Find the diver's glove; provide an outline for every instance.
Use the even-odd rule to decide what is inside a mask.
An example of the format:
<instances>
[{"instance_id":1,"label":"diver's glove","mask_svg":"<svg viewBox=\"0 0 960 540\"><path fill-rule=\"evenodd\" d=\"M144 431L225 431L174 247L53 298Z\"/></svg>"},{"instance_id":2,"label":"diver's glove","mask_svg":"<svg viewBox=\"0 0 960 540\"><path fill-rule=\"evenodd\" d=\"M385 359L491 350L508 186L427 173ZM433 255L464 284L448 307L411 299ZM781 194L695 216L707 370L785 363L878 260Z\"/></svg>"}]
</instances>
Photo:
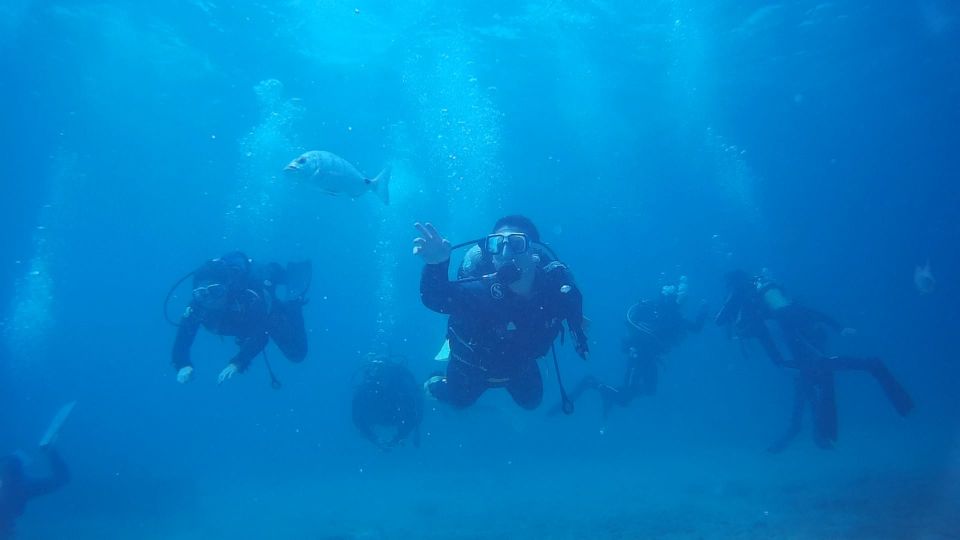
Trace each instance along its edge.
<instances>
[{"instance_id":1,"label":"diver's glove","mask_svg":"<svg viewBox=\"0 0 960 540\"><path fill-rule=\"evenodd\" d=\"M434 226L430 223L422 224L418 222L414 224L421 236L414 239L413 254L421 256L426 264L439 264L449 260L452 247L450 242L440 234Z\"/></svg>"},{"instance_id":2,"label":"diver's glove","mask_svg":"<svg viewBox=\"0 0 960 540\"><path fill-rule=\"evenodd\" d=\"M178 383L183 384L187 383L191 381L193 376L193 366L184 366L178 370L177 375L176 375Z\"/></svg>"},{"instance_id":3,"label":"diver's glove","mask_svg":"<svg viewBox=\"0 0 960 540\"><path fill-rule=\"evenodd\" d=\"M589 360L589 348L587 336L582 332L580 333L575 333L575 340L574 345L576 353L584 360Z\"/></svg>"},{"instance_id":4,"label":"diver's glove","mask_svg":"<svg viewBox=\"0 0 960 540\"><path fill-rule=\"evenodd\" d=\"M218 384L221 384L233 377L237 373L239 372L239 368L235 363L230 363L222 370L218 377Z\"/></svg>"}]
</instances>

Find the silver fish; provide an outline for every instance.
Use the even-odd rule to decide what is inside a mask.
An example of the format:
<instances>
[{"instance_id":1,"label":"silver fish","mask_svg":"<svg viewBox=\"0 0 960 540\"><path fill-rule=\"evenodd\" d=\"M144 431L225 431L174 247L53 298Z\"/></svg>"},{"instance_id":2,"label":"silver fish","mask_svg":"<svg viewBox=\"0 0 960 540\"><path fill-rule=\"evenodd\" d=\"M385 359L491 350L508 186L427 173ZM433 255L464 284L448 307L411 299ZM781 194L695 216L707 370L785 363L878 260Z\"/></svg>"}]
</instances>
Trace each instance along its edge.
<instances>
[{"instance_id":1,"label":"silver fish","mask_svg":"<svg viewBox=\"0 0 960 540\"><path fill-rule=\"evenodd\" d=\"M917 290L922 294L929 294L934 291L936 283L934 276L932 274L929 261L928 260L925 266L916 266L914 274L914 283Z\"/></svg>"},{"instance_id":2,"label":"silver fish","mask_svg":"<svg viewBox=\"0 0 960 540\"><path fill-rule=\"evenodd\" d=\"M386 168L373 178L366 177L362 174L349 162L331 152L314 150L306 152L290 162L284 169L288 174L304 181L308 181L324 192L333 195L345 195L356 198L370 191L374 192L385 204L389 204L389 197L388 186L390 178L390 168Z\"/></svg>"}]
</instances>

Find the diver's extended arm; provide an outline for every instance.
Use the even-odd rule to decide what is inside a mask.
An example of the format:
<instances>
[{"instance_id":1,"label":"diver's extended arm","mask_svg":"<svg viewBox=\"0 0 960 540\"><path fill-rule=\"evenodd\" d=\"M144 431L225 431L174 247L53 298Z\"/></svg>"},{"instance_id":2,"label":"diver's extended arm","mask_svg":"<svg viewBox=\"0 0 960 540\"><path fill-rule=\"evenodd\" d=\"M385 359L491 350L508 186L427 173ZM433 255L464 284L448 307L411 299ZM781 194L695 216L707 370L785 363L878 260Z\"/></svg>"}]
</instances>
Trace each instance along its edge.
<instances>
[{"instance_id":1,"label":"diver's extended arm","mask_svg":"<svg viewBox=\"0 0 960 540\"><path fill-rule=\"evenodd\" d=\"M564 315L569 329L574 338L574 346L577 353L582 359L587 359L589 352L588 338L584 329L583 300L582 294L576 285L570 284L564 286L570 288L565 291L560 293L564 295L565 301L565 311Z\"/></svg>"},{"instance_id":2,"label":"diver's extended arm","mask_svg":"<svg viewBox=\"0 0 960 540\"><path fill-rule=\"evenodd\" d=\"M421 300L426 307L434 311L445 314L450 314L456 310L465 310L480 308L478 301L482 297L481 290L485 286L483 281L461 282L453 282L448 279L449 259L440 263L425 265L421 275L420 290Z\"/></svg>"},{"instance_id":3,"label":"diver's extended arm","mask_svg":"<svg viewBox=\"0 0 960 540\"><path fill-rule=\"evenodd\" d=\"M715 320L716 324L720 326L724 326L735 322L743 303L741 294L731 293L726 301L717 314Z\"/></svg>"},{"instance_id":4,"label":"diver's extended arm","mask_svg":"<svg viewBox=\"0 0 960 540\"><path fill-rule=\"evenodd\" d=\"M560 311L559 316L566 320L567 326L573 336L575 350L580 357L587 360L589 352L588 338L584 328L585 319L583 313L583 296L570 271L565 265L558 261L553 261L545 267L548 287L553 289L558 296L557 300Z\"/></svg>"},{"instance_id":5,"label":"diver's extended arm","mask_svg":"<svg viewBox=\"0 0 960 540\"><path fill-rule=\"evenodd\" d=\"M180 320L176 337L172 352L172 364L178 370L192 365L190 358L190 349L197 333L200 323L199 318L192 307L188 307L186 312Z\"/></svg>"}]
</instances>

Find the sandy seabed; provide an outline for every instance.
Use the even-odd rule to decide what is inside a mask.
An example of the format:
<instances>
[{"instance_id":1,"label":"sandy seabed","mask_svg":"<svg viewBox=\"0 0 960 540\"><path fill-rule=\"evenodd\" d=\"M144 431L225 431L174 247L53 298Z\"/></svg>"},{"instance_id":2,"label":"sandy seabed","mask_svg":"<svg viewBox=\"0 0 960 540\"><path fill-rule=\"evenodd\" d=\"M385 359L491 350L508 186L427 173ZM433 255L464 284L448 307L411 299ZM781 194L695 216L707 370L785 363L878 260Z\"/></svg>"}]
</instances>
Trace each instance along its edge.
<instances>
[{"instance_id":1,"label":"sandy seabed","mask_svg":"<svg viewBox=\"0 0 960 540\"><path fill-rule=\"evenodd\" d=\"M739 539L960 539L960 462L951 454L944 462L919 464L893 451L884 456L818 451L809 447L778 456L714 449L701 450L697 455L644 455L588 463L572 459L520 459L466 467L443 463L409 460L339 471L305 471L292 477L238 475L231 480L211 478L192 487L189 492L156 497L156 502L113 512L87 511L51 519L44 509L31 510L19 527L22 540L59 539L229 540L270 538L315 540L415 538L439 539L524 538L549 539L620 539L643 538L682 539L734 538Z\"/></svg>"}]
</instances>

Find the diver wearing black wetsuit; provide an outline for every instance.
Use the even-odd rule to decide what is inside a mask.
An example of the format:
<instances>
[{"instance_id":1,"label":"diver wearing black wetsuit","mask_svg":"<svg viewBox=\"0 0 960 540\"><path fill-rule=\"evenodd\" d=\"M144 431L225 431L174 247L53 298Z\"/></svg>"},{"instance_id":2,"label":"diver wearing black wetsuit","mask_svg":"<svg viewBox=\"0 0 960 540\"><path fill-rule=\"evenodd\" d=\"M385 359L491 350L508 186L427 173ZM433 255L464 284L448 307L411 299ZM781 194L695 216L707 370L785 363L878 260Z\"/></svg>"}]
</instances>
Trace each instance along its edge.
<instances>
[{"instance_id":1,"label":"diver wearing black wetsuit","mask_svg":"<svg viewBox=\"0 0 960 540\"><path fill-rule=\"evenodd\" d=\"M699 333L707 318L706 306L702 304L695 320L687 320L680 310L686 295L686 280L683 276L679 284L664 286L657 300L643 300L631 306L626 315L626 332L620 348L628 360L622 386L616 387L603 383L591 376L583 379L568 396L574 402L587 390L595 390L600 393L603 403L604 417L614 405L625 407L636 397L653 395L657 388L660 363L664 355L679 344L690 333ZM561 410L557 408L550 412L555 414Z\"/></svg>"},{"instance_id":2,"label":"diver wearing black wetsuit","mask_svg":"<svg viewBox=\"0 0 960 540\"><path fill-rule=\"evenodd\" d=\"M851 331L829 316L787 299L778 285L762 278L751 278L742 272L728 274L728 283L732 291L731 300L718 317L718 322L728 323L737 319L754 333L748 337L760 337L765 349L776 364L797 370L791 419L787 431L767 450L777 453L785 449L801 430L804 411L809 404L814 423L813 438L818 446L825 449L832 448L838 436L834 375L837 371L850 370L867 372L877 381L898 413L904 417L913 409L913 400L880 359L843 356L829 356L827 352L828 338L826 330L831 329L839 333ZM789 360L781 355L764 323L764 318L774 322L789 353ZM730 312L735 304L738 312L734 317Z\"/></svg>"},{"instance_id":3,"label":"diver wearing black wetsuit","mask_svg":"<svg viewBox=\"0 0 960 540\"><path fill-rule=\"evenodd\" d=\"M419 447L420 440L419 427L423 417L423 394L421 388L410 371L400 363L391 359L376 359L369 362L363 367L361 379L354 389L352 404L352 416L354 424L364 437L383 450L387 450L399 444L412 434L414 446ZM374 429L379 426L396 429L388 440L383 440Z\"/></svg>"},{"instance_id":4,"label":"diver wearing black wetsuit","mask_svg":"<svg viewBox=\"0 0 960 540\"><path fill-rule=\"evenodd\" d=\"M235 337L240 349L221 374L221 382L236 372L243 372L272 338L288 360L299 363L307 356L307 340L302 311L305 301L301 296L282 301L276 297L276 285L286 285L290 289L287 273L278 263L257 264L239 252L232 252L206 263L194 273L193 299L180 321L172 353L172 363L178 371L178 379L182 382L189 380L192 368L189 352L200 325L216 335Z\"/></svg>"},{"instance_id":5,"label":"diver wearing black wetsuit","mask_svg":"<svg viewBox=\"0 0 960 540\"><path fill-rule=\"evenodd\" d=\"M15 456L0 457L0 540L5 540L13 538L14 528L16 519L22 515L28 501L36 497L49 494L59 489L69 482L70 476L66 465L55 449L50 446L42 446L41 453L49 461L50 475L45 477L37 478L32 478L26 475L21 460Z\"/></svg>"},{"instance_id":6,"label":"diver wearing black wetsuit","mask_svg":"<svg viewBox=\"0 0 960 540\"><path fill-rule=\"evenodd\" d=\"M826 315L795 303L791 304L772 310L771 319L776 322L792 359L785 366L797 369L793 407L789 429L768 449L772 452L782 452L801 430L804 410L809 403L813 419L814 428L813 439L819 447L826 449L832 448L838 436L834 373L844 370L868 372L878 382L899 415L906 416L913 408L912 399L880 359L843 356L827 356L828 337L825 329L831 329L839 333L846 329L843 325Z\"/></svg>"},{"instance_id":7,"label":"diver wearing black wetsuit","mask_svg":"<svg viewBox=\"0 0 960 540\"><path fill-rule=\"evenodd\" d=\"M587 338L583 329L582 296L565 266L555 261L544 265L536 247L540 238L533 224L523 216L509 216L497 222L493 233L481 241L485 258L489 257L497 273L465 282L448 280L449 243L444 240L446 247L445 259L424 265L420 287L422 302L431 310L448 315L447 336L450 346L450 355L445 377L434 377L426 385L429 392L439 400L458 408L470 407L487 388L504 387L518 405L526 409L535 409L542 402L543 384L537 360L546 355L563 328L561 323L565 320L573 336L577 353L584 359L588 352ZM434 231L421 230L432 241L442 240ZM526 284L520 293L518 283Z\"/></svg>"}]
</instances>

